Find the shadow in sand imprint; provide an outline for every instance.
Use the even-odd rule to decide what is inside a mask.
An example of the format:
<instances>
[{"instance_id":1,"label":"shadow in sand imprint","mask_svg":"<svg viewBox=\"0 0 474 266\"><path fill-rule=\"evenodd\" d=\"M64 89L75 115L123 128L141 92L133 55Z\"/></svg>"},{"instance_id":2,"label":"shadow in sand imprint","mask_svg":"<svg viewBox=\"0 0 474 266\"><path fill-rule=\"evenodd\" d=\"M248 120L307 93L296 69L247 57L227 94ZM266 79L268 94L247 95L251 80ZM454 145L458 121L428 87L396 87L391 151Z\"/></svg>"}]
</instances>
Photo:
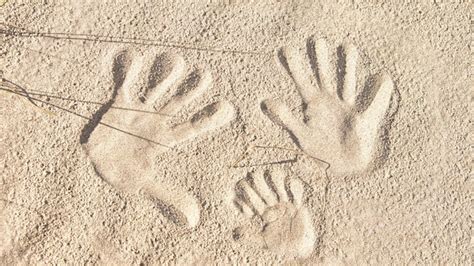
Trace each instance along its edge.
<instances>
[{"instance_id":1,"label":"shadow in sand imprint","mask_svg":"<svg viewBox=\"0 0 474 266\"><path fill-rule=\"evenodd\" d=\"M170 147L152 140L105 123L100 122L101 115L111 108L127 111L142 112L159 114L160 113L125 108L121 107L113 107L113 100L103 104L95 116L91 117L86 116L63 107L32 96L33 95L53 98L81 103L101 104L101 103L79 100L57 96L40 93L33 93L21 86L4 78L2 78L0 85L0 90L23 97L35 107L47 112L51 113L49 110L41 108L37 103L45 104L87 120L89 121L82 133L80 138L81 142L86 141L95 127L99 124L145 141L168 148Z\"/></svg>"}]
</instances>

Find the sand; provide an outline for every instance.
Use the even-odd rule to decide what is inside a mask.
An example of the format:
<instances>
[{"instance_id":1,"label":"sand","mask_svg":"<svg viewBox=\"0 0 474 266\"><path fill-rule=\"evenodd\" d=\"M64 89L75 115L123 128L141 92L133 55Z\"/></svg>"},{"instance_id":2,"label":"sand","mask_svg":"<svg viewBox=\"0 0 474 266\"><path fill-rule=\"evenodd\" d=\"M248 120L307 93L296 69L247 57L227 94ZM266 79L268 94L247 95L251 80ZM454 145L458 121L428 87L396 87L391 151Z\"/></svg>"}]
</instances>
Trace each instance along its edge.
<instances>
[{"instance_id":1,"label":"sand","mask_svg":"<svg viewBox=\"0 0 474 266\"><path fill-rule=\"evenodd\" d=\"M224 264L399 265L413 264L470 265L472 261L472 133L472 102L470 1L419 1L415 2L351 1L24 1L2 0L1 4L1 109L0 264L5 265L46 264L151 265L164 264L193 265Z\"/></svg>"}]
</instances>

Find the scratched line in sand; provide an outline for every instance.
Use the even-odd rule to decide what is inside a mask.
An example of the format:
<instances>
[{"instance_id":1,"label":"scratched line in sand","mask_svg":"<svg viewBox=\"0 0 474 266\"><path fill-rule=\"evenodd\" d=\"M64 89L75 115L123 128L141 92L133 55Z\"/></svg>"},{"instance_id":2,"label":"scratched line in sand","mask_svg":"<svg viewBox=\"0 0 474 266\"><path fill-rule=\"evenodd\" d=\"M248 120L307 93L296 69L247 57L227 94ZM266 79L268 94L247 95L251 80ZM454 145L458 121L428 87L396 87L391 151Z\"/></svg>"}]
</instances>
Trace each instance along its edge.
<instances>
[{"instance_id":1,"label":"scratched line in sand","mask_svg":"<svg viewBox=\"0 0 474 266\"><path fill-rule=\"evenodd\" d=\"M272 55L273 51L240 50L217 48L219 47L203 47L193 46L189 44L179 43L165 42L153 39L143 38L139 38L121 37L104 35L94 34L70 33L56 32L41 32L28 30L2 22L0 22L0 35L7 37L37 38L56 39L63 40L84 41L106 43L113 43L132 44L148 46L153 46L191 50L209 52L227 53L234 54L263 55Z\"/></svg>"}]
</instances>

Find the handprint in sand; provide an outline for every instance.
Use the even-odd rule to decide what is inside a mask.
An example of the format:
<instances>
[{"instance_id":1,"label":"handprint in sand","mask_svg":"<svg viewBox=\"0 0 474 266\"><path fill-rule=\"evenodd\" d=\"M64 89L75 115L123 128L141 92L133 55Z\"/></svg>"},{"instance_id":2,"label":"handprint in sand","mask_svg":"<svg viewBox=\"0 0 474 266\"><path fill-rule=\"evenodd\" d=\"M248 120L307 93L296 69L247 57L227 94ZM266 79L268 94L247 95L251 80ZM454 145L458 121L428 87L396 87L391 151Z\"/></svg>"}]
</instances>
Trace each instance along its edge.
<instances>
[{"instance_id":1,"label":"handprint in sand","mask_svg":"<svg viewBox=\"0 0 474 266\"><path fill-rule=\"evenodd\" d=\"M356 77L356 66L358 55L356 48L351 44L343 46L344 56L344 63L337 83L331 74L327 44L324 40L320 39L315 41L309 41L305 52L301 53L295 49L281 49L278 54L279 62L296 84L303 101L304 121L295 118L289 108L283 103L273 100L266 100L261 103L261 109L273 122L281 126L290 133L295 143L307 154L330 163L330 171L336 174L358 173L370 167L380 150L381 134L388 117L391 104L394 100L394 85L390 77L385 74L379 76L375 85L372 89L378 89L369 106L362 110L362 100L373 93L360 90L357 86Z\"/></svg>"},{"instance_id":2,"label":"handprint in sand","mask_svg":"<svg viewBox=\"0 0 474 266\"><path fill-rule=\"evenodd\" d=\"M302 183L299 179L290 179L281 170L276 170L271 173L267 172L250 175L246 178L241 180L236 184L234 202L236 207L249 218L254 220L260 226L252 227L256 230L250 228L238 228L234 233L239 235L242 234L250 241L269 249L278 254L288 257L305 257L311 254L315 241L315 231L308 211L303 202L304 187Z\"/></svg>"},{"instance_id":3,"label":"handprint in sand","mask_svg":"<svg viewBox=\"0 0 474 266\"><path fill-rule=\"evenodd\" d=\"M119 189L129 192L143 194L167 210L177 210L177 215L191 227L196 226L199 220L199 208L195 199L182 189L168 187L159 181L164 177L154 176L153 167L156 154L171 150L175 145L213 131L221 127L232 120L234 116L234 108L228 102L215 102L203 108L183 123L175 124L171 123L175 114L210 88L212 81L211 75L207 70L195 69L187 71L185 62L180 56L168 54L157 55L152 52L141 53L130 51L122 51L114 54L112 70L113 74L113 92L112 99L98 111L94 117L95 121L86 126L81 137L81 142L90 157L97 172L106 182ZM171 96L166 97L168 91L172 91Z\"/></svg>"}]
</instances>

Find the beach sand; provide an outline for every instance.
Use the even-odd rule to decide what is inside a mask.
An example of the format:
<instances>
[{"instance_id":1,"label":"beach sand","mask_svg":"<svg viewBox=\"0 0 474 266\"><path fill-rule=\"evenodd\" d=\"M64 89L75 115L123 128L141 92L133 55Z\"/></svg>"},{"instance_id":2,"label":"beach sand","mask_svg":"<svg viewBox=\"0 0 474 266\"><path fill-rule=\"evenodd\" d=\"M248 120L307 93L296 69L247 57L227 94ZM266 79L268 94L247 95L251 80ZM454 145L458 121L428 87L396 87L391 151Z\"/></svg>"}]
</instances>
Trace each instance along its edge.
<instances>
[{"instance_id":1,"label":"beach sand","mask_svg":"<svg viewBox=\"0 0 474 266\"><path fill-rule=\"evenodd\" d=\"M7 1L0 1L1 26L0 69L2 73L0 100L0 157L1 161L0 210L0 264L5 265L45 264L154 265L258 264L387 265L423 264L464 265L472 264L472 150L471 1L421 1L416 2L356 1Z\"/></svg>"}]
</instances>

